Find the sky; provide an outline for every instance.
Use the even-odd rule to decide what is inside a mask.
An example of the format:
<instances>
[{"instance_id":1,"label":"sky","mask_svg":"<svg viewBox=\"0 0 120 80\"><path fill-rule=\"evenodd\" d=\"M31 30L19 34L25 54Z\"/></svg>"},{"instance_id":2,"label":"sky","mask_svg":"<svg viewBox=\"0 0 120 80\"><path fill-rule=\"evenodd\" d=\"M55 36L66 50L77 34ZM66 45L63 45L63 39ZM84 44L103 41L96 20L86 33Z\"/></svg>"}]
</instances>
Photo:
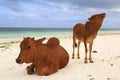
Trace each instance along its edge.
<instances>
[{"instance_id":1,"label":"sky","mask_svg":"<svg viewBox=\"0 0 120 80\"><path fill-rule=\"evenodd\" d=\"M120 0L0 0L0 27L35 27L58 28L73 28L73 26L77 23L85 23L91 15L101 13L106 13L107 15L103 23L102 28L120 28Z\"/></svg>"}]
</instances>

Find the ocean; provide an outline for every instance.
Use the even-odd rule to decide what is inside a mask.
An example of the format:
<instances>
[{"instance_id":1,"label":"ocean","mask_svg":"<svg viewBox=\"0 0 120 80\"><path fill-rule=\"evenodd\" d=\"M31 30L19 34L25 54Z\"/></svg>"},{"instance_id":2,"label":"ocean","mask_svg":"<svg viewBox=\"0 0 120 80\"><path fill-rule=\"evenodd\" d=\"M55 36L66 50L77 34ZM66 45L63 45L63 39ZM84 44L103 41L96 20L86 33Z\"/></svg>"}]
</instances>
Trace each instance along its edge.
<instances>
[{"instance_id":1,"label":"ocean","mask_svg":"<svg viewBox=\"0 0 120 80\"><path fill-rule=\"evenodd\" d=\"M72 36L72 29L70 28L0 28L0 39L16 38L31 37L50 37L54 36L55 37L59 37Z\"/></svg>"},{"instance_id":2,"label":"ocean","mask_svg":"<svg viewBox=\"0 0 120 80\"><path fill-rule=\"evenodd\" d=\"M0 28L0 39L9 39L16 38L31 37L39 37L37 38L45 37L49 37L47 38L54 36L55 37L59 37L57 38L62 37L72 37L72 28ZM100 35L111 34L120 34L120 29L100 29L98 34Z\"/></svg>"}]
</instances>

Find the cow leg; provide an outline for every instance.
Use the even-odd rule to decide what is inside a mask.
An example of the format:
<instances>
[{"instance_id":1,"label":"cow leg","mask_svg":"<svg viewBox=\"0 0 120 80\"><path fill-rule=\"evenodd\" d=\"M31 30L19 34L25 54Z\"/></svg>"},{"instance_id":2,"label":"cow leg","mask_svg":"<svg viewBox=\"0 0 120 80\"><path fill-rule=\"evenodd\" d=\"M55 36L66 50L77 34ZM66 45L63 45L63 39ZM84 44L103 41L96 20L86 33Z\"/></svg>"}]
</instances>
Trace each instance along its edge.
<instances>
[{"instance_id":1,"label":"cow leg","mask_svg":"<svg viewBox=\"0 0 120 80\"><path fill-rule=\"evenodd\" d=\"M74 55L75 47L75 36L73 36L73 50L72 59L74 59Z\"/></svg>"},{"instance_id":2,"label":"cow leg","mask_svg":"<svg viewBox=\"0 0 120 80\"><path fill-rule=\"evenodd\" d=\"M35 65L34 64L30 64L32 65L27 66L27 73L29 74L33 74L34 73L34 69Z\"/></svg>"},{"instance_id":3,"label":"cow leg","mask_svg":"<svg viewBox=\"0 0 120 80\"><path fill-rule=\"evenodd\" d=\"M90 63L93 63L92 56L92 48L93 42L89 43L89 57Z\"/></svg>"},{"instance_id":4,"label":"cow leg","mask_svg":"<svg viewBox=\"0 0 120 80\"><path fill-rule=\"evenodd\" d=\"M78 41L78 51L77 58L80 59L79 48L80 50L79 46L80 48L80 41Z\"/></svg>"},{"instance_id":5,"label":"cow leg","mask_svg":"<svg viewBox=\"0 0 120 80\"><path fill-rule=\"evenodd\" d=\"M85 61L83 62L87 63L87 54L88 50L87 47L87 43L88 42L84 41L85 51Z\"/></svg>"},{"instance_id":6,"label":"cow leg","mask_svg":"<svg viewBox=\"0 0 120 80\"><path fill-rule=\"evenodd\" d=\"M54 64L49 64L48 66L49 68L48 69L45 73L46 77L47 76L50 74L57 72L59 68L59 65L56 63L52 63Z\"/></svg>"}]
</instances>

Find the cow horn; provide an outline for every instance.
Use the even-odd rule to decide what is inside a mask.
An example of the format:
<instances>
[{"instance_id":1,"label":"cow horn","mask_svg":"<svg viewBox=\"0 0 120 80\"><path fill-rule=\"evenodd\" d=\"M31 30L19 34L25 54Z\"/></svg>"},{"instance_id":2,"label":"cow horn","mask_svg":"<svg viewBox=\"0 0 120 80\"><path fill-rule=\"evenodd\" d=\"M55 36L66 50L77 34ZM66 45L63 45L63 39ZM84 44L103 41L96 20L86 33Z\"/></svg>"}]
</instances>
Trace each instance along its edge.
<instances>
[{"instance_id":1,"label":"cow horn","mask_svg":"<svg viewBox=\"0 0 120 80\"><path fill-rule=\"evenodd\" d=\"M31 39L34 40L34 37Z\"/></svg>"},{"instance_id":2,"label":"cow horn","mask_svg":"<svg viewBox=\"0 0 120 80\"><path fill-rule=\"evenodd\" d=\"M23 39L26 39L26 37L23 37Z\"/></svg>"}]
</instances>

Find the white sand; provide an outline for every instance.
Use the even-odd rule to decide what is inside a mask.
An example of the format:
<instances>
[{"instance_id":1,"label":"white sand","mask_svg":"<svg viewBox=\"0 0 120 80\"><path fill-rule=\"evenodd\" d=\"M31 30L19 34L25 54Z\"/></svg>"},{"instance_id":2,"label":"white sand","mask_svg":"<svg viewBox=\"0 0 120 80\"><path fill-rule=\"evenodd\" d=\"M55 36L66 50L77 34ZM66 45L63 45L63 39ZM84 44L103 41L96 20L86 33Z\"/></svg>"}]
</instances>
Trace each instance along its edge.
<instances>
[{"instance_id":1,"label":"white sand","mask_svg":"<svg viewBox=\"0 0 120 80\"><path fill-rule=\"evenodd\" d=\"M25 69L28 64L24 64L20 65L15 62L15 59L18 57L19 53L19 43L15 43L7 45L9 47L1 48L0 49L0 80L120 80L120 35L105 35L103 36L97 36L97 37L94 42L93 49L97 51L97 53L93 53L93 57L94 63L89 63L85 64L84 61L84 57L85 53L84 50L84 46L85 45L81 44L80 52L81 50L81 59L74 58L76 59L72 60L74 59L71 59L72 51L72 38L67 38L60 39L61 43L61 44L68 52L70 56L70 60L67 66L66 67L51 75L47 76L40 76L36 74L30 75L27 74ZM0 45L0 46L4 46L2 45Z\"/></svg>"}]
</instances>

